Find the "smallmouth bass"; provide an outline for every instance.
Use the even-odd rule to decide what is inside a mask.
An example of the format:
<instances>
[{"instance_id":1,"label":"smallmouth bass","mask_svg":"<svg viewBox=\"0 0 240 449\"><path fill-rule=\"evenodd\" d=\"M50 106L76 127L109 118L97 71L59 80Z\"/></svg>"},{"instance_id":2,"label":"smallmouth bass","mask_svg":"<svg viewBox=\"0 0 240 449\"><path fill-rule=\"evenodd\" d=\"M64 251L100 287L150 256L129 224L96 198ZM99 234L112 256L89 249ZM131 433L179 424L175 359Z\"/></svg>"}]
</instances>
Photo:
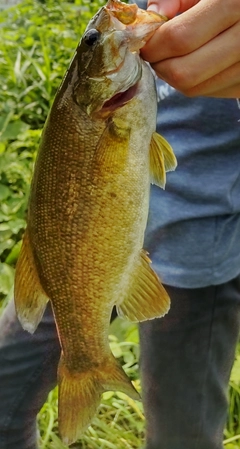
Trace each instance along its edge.
<instances>
[{"instance_id":1,"label":"smallmouth bass","mask_svg":"<svg viewBox=\"0 0 240 449\"><path fill-rule=\"evenodd\" d=\"M69 69L57 93L43 132L32 183L26 231L16 270L15 285L15 301L17 314L24 329L34 332L43 315L47 302L51 301L62 351L58 371L59 393L59 432L66 445L74 442L89 425L100 402L101 394L108 390L119 390L138 400L139 395L110 350L108 340L108 328L112 310L115 305L119 315L131 321L142 321L162 316L168 311L170 304L169 297L152 269L147 255L142 248L148 213L150 181L164 188L166 171L175 169L176 163L172 150L165 140L155 132L157 107L155 86L153 76L147 64L140 59L139 50L164 20L161 16L115 0L109 0L91 20L77 48Z\"/></svg>"}]
</instances>

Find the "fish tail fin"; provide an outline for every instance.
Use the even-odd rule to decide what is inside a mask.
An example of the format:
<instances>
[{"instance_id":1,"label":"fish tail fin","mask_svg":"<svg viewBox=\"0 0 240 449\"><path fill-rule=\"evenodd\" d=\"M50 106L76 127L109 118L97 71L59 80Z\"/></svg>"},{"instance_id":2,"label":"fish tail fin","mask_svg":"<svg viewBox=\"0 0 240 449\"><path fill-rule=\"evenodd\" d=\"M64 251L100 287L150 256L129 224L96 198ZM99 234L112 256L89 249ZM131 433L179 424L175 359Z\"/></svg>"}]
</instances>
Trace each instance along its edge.
<instances>
[{"instance_id":1,"label":"fish tail fin","mask_svg":"<svg viewBox=\"0 0 240 449\"><path fill-rule=\"evenodd\" d=\"M103 389L96 378L95 372L91 371L79 372L71 372L67 367L62 356L60 361L58 370L59 384L59 398L58 411L59 431L62 441L67 445L69 445L77 440L89 425L100 403L101 394L103 393Z\"/></svg>"},{"instance_id":2,"label":"fish tail fin","mask_svg":"<svg viewBox=\"0 0 240 449\"><path fill-rule=\"evenodd\" d=\"M104 364L104 368L99 371L98 376L100 382L105 392L106 391L120 391L135 400L141 400L140 395L124 371L121 365L115 358L112 354Z\"/></svg>"},{"instance_id":3,"label":"fish tail fin","mask_svg":"<svg viewBox=\"0 0 240 449\"><path fill-rule=\"evenodd\" d=\"M82 372L70 372L66 365L62 356L60 362L58 371L59 381L59 430L62 441L66 444L69 445L77 440L87 428L90 424L95 414L100 403L101 395L104 391L113 390L118 390L124 392L134 399L140 400L140 396L117 361L113 357L102 366L95 369Z\"/></svg>"}]
</instances>

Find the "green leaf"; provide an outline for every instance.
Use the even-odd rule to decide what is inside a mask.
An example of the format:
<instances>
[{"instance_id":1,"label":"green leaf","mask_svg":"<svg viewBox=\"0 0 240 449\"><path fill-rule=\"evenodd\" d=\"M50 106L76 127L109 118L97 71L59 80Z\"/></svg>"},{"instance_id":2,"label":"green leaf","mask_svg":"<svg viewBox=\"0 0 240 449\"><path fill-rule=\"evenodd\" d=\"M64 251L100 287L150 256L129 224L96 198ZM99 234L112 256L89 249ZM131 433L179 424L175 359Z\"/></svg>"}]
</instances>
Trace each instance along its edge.
<instances>
[{"instance_id":1,"label":"green leaf","mask_svg":"<svg viewBox=\"0 0 240 449\"><path fill-rule=\"evenodd\" d=\"M14 122L11 122L7 125L0 138L2 141L7 140L13 140L17 138L19 134L20 134L24 132L29 129L29 125L20 120L18 120Z\"/></svg>"},{"instance_id":2,"label":"green leaf","mask_svg":"<svg viewBox=\"0 0 240 449\"><path fill-rule=\"evenodd\" d=\"M0 201L1 201L5 200L9 195L10 197L11 192L10 188L2 184L0 184Z\"/></svg>"},{"instance_id":3,"label":"green leaf","mask_svg":"<svg viewBox=\"0 0 240 449\"><path fill-rule=\"evenodd\" d=\"M17 234L20 230L25 228L26 224L25 220L21 219L16 219L8 222L8 226L10 230L11 230L13 234Z\"/></svg>"},{"instance_id":4,"label":"green leaf","mask_svg":"<svg viewBox=\"0 0 240 449\"><path fill-rule=\"evenodd\" d=\"M7 215L16 214L20 209L24 203L25 202L25 198L20 199L18 198L12 198L6 203L2 204L2 212Z\"/></svg>"},{"instance_id":5,"label":"green leaf","mask_svg":"<svg viewBox=\"0 0 240 449\"><path fill-rule=\"evenodd\" d=\"M138 327L134 324L132 324L131 327L129 327L126 333L125 340L133 343L138 344L139 342L139 334Z\"/></svg>"},{"instance_id":6,"label":"green leaf","mask_svg":"<svg viewBox=\"0 0 240 449\"><path fill-rule=\"evenodd\" d=\"M0 292L6 296L12 287L14 280L14 269L7 264L5 263L0 263Z\"/></svg>"},{"instance_id":7,"label":"green leaf","mask_svg":"<svg viewBox=\"0 0 240 449\"><path fill-rule=\"evenodd\" d=\"M7 226L7 224L5 227L5 224L0 224L0 242L3 242L7 240L12 236L12 232ZM4 228L6 229L1 229Z\"/></svg>"},{"instance_id":8,"label":"green leaf","mask_svg":"<svg viewBox=\"0 0 240 449\"><path fill-rule=\"evenodd\" d=\"M238 355L234 363L231 374L230 381L235 383L235 384L240 386L240 355Z\"/></svg>"},{"instance_id":9,"label":"green leaf","mask_svg":"<svg viewBox=\"0 0 240 449\"><path fill-rule=\"evenodd\" d=\"M4 142L0 142L0 154L4 152L6 148L6 146Z\"/></svg>"},{"instance_id":10,"label":"green leaf","mask_svg":"<svg viewBox=\"0 0 240 449\"><path fill-rule=\"evenodd\" d=\"M6 259L6 263L12 265L16 263L19 256L20 251L22 244L22 240L19 240L14 246L9 254Z\"/></svg>"},{"instance_id":11,"label":"green leaf","mask_svg":"<svg viewBox=\"0 0 240 449\"><path fill-rule=\"evenodd\" d=\"M106 391L108 392L104 392L102 396L104 401L105 399L106 401L110 399L114 396L114 392L112 391Z\"/></svg>"},{"instance_id":12,"label":"green leaf","mask_svg":"<svg viewBox=\"0 0 240 449\"><path fill-rule=\"evenodd\" d=\"M115 342L110 342L110 344L111 350L114 356L114 357L119 358L122 356L122 350L119 344Z\"/></svg>"},{"instance_id":13,"label":"green leaf","mask_svg":"<svg viewBox=\"0 0 240 449\"><path fill-rule=\"evenodd\" d=\"M1 242L0 243L0 255L7 249L13 248L12 247L14 244L14 240L10 239L8 239Z\"/></svg>"}]
</instances>

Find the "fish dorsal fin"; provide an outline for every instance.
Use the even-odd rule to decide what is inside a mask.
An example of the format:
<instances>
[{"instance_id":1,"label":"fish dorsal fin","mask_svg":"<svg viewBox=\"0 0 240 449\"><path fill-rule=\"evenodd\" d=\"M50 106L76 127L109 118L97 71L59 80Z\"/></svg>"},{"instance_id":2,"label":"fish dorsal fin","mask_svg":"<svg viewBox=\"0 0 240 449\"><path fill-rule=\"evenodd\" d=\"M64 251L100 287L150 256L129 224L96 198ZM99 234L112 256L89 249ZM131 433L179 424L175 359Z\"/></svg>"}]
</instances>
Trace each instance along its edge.
<instances>
[{"instance_id":1,"label":"fish dorsal fin","mask_svg":"<svg viewBox=\"0 0 240 449\"><path fill-rule=\"evenodd\" d=\"M150 164L151 182L159 186L160 187L165 188L166 178L166 172L175 170L177 165L177 161L172 149L169 143L161 136L158 133L154 132L151 139L150 148Z\"/></svg>"},{"instance_id":2,"label":"fish dorsal fin","mask_svg":"<svg viewBox=\"0 0 240 449\"><path fill-rule=\"evenodd\" d=\"M163 316L167 313L170 307L170 299L167 293L156 274L150 266L150 260L144 250L142 249L130 282L131 286L127 296L120 304L117 304L117 311L119 316L134 322L139 322Z\"/></svg>"},{"instance_id":3,"label":"fish dorsal fin","mask_svg":"<svg viewBox=\"0 0 240 449\"><path fill-rule=\"evenodd\" d=\"M31 333L33 333L37 327L42 317L49 299L45 293L40 283L30 243L28 230L26 230L23 239L22 247L20 253L16 268L14 291L14 295L16 311L19 320L23 328Z\"/></svg>"}]
</instances>

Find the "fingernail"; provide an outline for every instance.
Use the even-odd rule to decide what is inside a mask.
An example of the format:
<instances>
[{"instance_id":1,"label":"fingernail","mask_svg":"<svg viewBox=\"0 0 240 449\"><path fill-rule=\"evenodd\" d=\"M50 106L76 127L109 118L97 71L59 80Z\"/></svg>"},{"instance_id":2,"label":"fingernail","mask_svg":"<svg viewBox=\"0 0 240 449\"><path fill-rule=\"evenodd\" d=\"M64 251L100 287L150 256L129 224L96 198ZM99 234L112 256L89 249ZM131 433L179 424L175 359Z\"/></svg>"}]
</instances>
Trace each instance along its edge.
<instances>
[{"instance_id":1,"label":"fingernail","mask_svg":"<svg viewBox=\"0 0 240 449\"><path fill-rule=\"evenodd\" d=\"M159 13L159 9L157 4L151 4L147 9L148 11L152 11L158 13Z\"/></svg>"}]
</instances>

